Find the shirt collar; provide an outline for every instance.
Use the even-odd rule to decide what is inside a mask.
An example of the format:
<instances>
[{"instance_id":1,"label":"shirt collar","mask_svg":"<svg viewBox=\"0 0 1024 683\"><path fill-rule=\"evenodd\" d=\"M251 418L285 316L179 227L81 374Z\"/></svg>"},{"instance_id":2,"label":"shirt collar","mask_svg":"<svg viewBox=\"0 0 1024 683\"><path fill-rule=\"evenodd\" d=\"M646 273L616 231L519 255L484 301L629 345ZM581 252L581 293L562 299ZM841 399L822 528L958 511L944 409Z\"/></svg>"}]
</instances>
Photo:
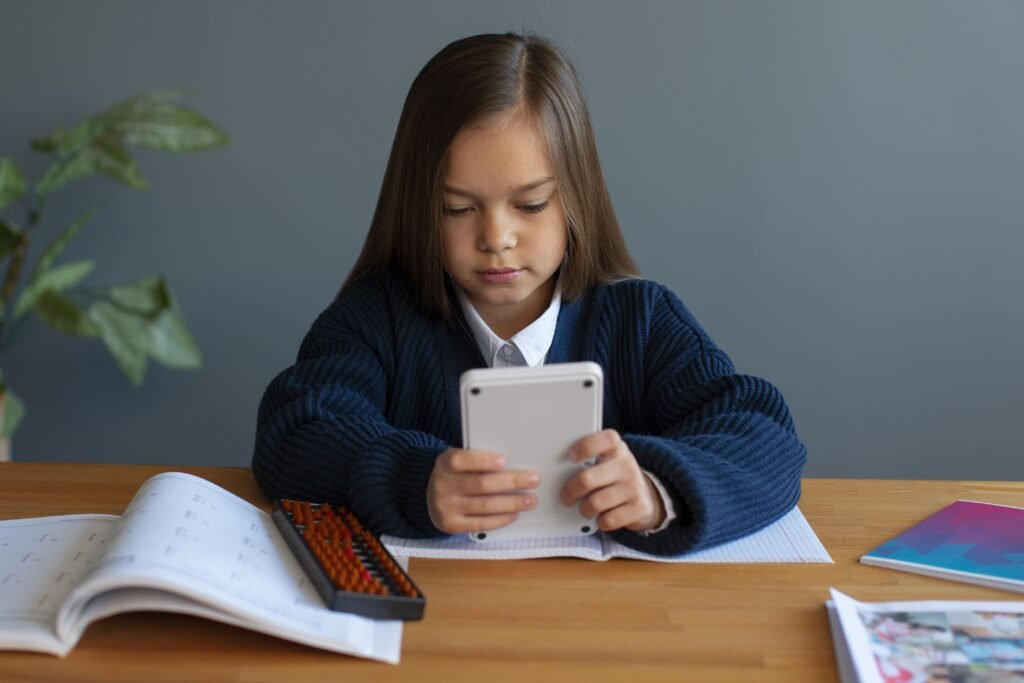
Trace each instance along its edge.
<instances>
[{"instance_id":1,"label":"shirt collar","mask_svg":"<svg viewBox=\"0 0 1024 683\"><path fill-rule=\"evenodd\" d=\"M523 356L527 366L535 366L542 365L550 349L557 325L558 316L561 306L561 287L556 285L551 301L547 309L532 323L506 341L496 335L482 318L470 301L468 296L460 286L454 288L463 313L479 349L490 367L494 365L494 359L499 349L507 343L513 344Z\"/></svg>"}]
</instances>

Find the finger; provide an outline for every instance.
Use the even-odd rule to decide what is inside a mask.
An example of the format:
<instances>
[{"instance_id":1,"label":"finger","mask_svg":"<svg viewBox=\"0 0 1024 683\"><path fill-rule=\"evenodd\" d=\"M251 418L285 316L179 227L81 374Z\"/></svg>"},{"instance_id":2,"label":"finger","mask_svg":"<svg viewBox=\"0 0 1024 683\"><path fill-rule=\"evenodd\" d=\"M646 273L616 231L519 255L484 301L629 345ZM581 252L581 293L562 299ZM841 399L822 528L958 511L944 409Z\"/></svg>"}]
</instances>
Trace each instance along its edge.
<instances>
[{"instance_id":1,"label":"finger","mask_svg":"<svg viewBox=\"0 0 1024 683\"><path fill-rule=\"evenodd\" d=\"M624 444L618 432L613 429L606 429L599 432L583 437L570 447L569 457L573 462L577 462L606 454L614 454Z\"/></svg>"},{"instance_id":2,"label":"finger","mask_svg":"<svg viewBox=\"0 0 1024 683\"><path fill-rule=\"evenodd\" d=\"M499 495L475 496L463 499L463 511L465 516L474 516L483 515L488 516L515 513L531 509L536 506L536 496L529 494L522 495Z\"/></svg>"},{"instance_id":3,"label":"finger","mask_svg":"<svg viewBox=\"0 0 1024 683\"><path fill-rule=\"evenodd\" d=\"M600 514L597 519L599 528L606 531L611 531L624 528L637 532L645 531L656 526L660 522L659 509L655 503L646 499L634 499L629 502Z\"/></svg>"},{"instance_id":4,"label":"finger","mask_svg":"<svg viewBox=\"0 0 1024 683\"><path fill-rule=\"evenodd\" d=\"M610 461L597 464L581 471L568 480L561 491L561 499L564 504L570 505L596 490L610 485L624 478L623 468L616 461Z\"/></svg>"},{"instance_id":5,"label":"finger","mask_svg":"<svg viewBox=\"0 0 1024 683\"><path fill-rule=\"evenodd\" d=\"M597 524L602 531L612 531L636 525L638 532L647 528L646 522L649 518L649 513L645 514L643 507L640 503L634 501L603 512L597 518Z\"/></svg>"},{"instance_id":6,"label":"finger","mask_svg":"<svg viewBox=\"0 0 1024 683\"><path fill-rule=\"evenodd\" d=\"M513 513L498 515L492 515L470 516L465 518L465 528L460 532L473 532L494 530L512 523L517 519L517 515Z\"/></svg>"},{"instance_id":7,"label":"finger","mask_svg":"<svg viewBox=\"0 0 1024 683\"><path fill-rule=\"evenodd\" d=\"M473 496L504 493L535 488L539 485L540 479L538 473L531 471L513 471L509 472L483 473L467 473L457 477L453 484L453 489L461 495Z\"/></svg>"},{"instance_id":8,"label":"finger","mask_svg":"<svg viewBox=\"0 0 1024 683\"><path fill-rule=\"evenodd\" d=\"M463 449L454 449L441 456L445 459L444 466L446 471L450 473L475 472L491 472L500 470L505 466L506 460L503 455L487 451Z\"/></svg>"},{"instance_id":9,"label":"finger","mask_svg":"<svg viewBox=\"0 0 1024 683\"><path fill-rule=\"evenodd\" d=\"M599 489L591 493L581 501L579 509L581 514L588 518L595 518L603 513L614 509L629 502L633 499L634 493L628 486L618 484Z\"/></svg>"},{"instance_id":10,"label":"finger","mask_svg":"<svg viewBox=\"0 0 1024 683\"><path fill-rule=\"evenodd\" d=\"M498 528L515 520L517 515L515 511L509 511L496 514L467 514L467 498L453 498L442 501L432 508L428 507L432 521L438 529L449 534L454 534Z\"/></svg>"}]
</instances>

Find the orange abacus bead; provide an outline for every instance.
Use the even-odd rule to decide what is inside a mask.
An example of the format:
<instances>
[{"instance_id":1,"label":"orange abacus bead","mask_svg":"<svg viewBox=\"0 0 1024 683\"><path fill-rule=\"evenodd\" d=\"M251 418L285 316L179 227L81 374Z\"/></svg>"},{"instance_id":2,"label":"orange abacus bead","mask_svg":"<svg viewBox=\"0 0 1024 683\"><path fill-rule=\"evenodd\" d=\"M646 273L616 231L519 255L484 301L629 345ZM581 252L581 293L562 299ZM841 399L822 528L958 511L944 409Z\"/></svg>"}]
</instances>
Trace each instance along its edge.
<instances>
[{"instance_id":1,"label":"orange abacus bead","mask_svg":"<svg viewBox=\"0 0 1024 683\"><path fill-rule=\"evenodd\" d=\"M362 593L370 595L418 597L418 592L383 544L369 529L364 527L351 510L345 505L316 504L292 499L281 499L281 508L291 516L293 523L300 528L302 538L320 565L326 577L337 590Z\"/></svg>"}]
</instances>

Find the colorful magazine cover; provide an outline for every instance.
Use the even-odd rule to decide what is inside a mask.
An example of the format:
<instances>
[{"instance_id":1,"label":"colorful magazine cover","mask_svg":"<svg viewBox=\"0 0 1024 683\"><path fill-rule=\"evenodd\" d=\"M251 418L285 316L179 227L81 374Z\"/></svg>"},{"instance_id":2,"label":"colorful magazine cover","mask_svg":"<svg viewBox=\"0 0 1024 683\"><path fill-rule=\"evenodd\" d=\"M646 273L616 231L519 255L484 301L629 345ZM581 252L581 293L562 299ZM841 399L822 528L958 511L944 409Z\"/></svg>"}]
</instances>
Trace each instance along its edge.
<instances>
[{"instance_id":1,"label":"colorful magazine cover","mask_svg":"<svg viewBox=\"0 0 1024 683\"><path fill-rule=\"evenodd\" d=\"M1001 505L961 500L946 507L860 558L862 563L924 574L1011 590L1024 592L1024 509Z\"/></svg>"},{"instance_id":2,"label":"colorful magazine cover","mask_svg":"<svg viewBox=\"0 0 1024 683\"><path fill-rule=\"evenodd\" d=\"M829 613L840 676L843 683L1024 683L1024 602L923 601L917 602L860 603L833 588Z\"/></svg>"}]
</instances>

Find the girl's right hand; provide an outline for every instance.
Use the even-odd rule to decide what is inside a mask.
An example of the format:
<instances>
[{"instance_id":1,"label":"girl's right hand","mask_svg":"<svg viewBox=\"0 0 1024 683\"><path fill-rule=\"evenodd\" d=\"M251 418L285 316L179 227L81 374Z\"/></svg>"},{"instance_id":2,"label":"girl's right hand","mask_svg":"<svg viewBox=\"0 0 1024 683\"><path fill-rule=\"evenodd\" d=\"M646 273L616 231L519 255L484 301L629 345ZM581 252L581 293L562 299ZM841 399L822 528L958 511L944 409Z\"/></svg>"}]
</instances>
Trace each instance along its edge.
<instances>
[{"instance_id":1,"label":"girl's right hand","mask_svg":"<svg viewBox=\"0 0 1024 683\"><path fill-rule=\"evenodd\" d=\"M518 512L531 509L536 505L536 495L522 491L534 488L539 484L539 474L531 471L502 471L507 461L500 454L484 451L452 448L443 452L436 461L427 485L427 507L432 522L440 530L449 534L492 530L509 524L516 519Z\"/></svg>"}]
</instances>

